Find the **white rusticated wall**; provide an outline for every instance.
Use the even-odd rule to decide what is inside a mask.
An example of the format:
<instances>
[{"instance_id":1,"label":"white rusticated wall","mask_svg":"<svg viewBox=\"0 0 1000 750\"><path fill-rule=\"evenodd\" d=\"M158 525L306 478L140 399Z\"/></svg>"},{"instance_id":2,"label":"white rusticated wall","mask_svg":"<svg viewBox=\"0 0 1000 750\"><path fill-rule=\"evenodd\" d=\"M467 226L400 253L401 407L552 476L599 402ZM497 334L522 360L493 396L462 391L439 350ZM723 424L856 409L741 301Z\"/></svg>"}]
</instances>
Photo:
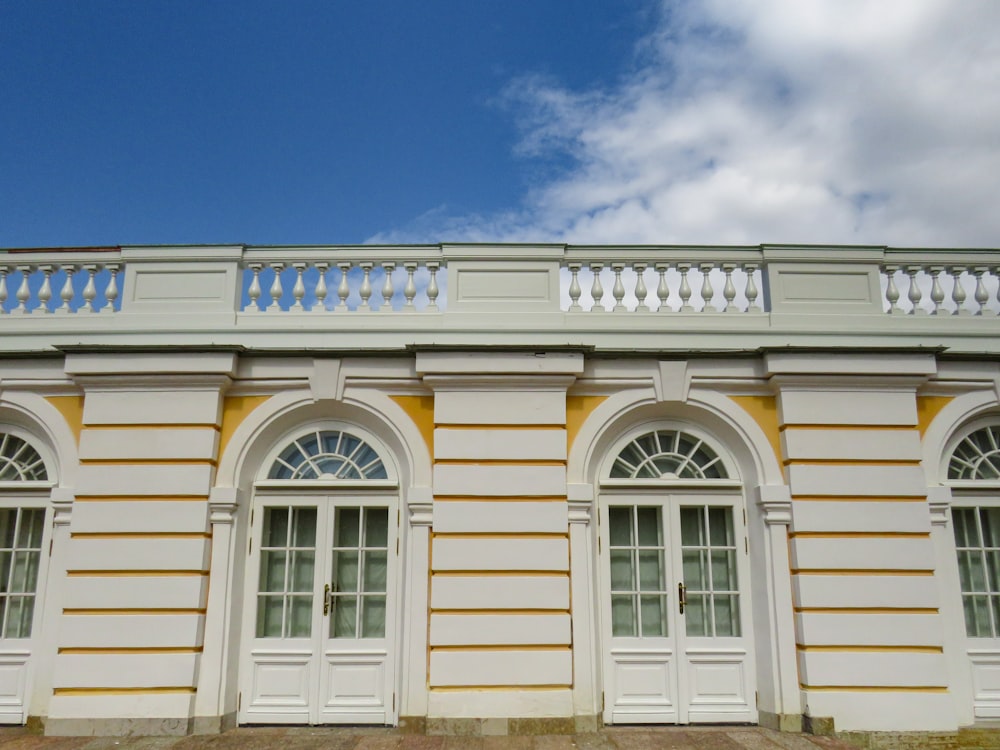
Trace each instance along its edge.
<instances>
[{"instance_id":1,"label":"white rusticated wall","mask_svg":"<svg viewBox=\"0 0 1000 750\"><path fill-rule=\"evenodd\" d=\"M516 375L503 385L435 383L434 517L432 538L429 676L429 715L444 717L536 717L573 715L568 522L566 488L566 384L546 387L536 379L515 387Z\"/></svg>"},{"instance_id":2,"label":"white rusticated wall","mask_svg":"<svg viewBox=\"0 0 1000 750\"><path fill-rule=\"evenodd\" d=\"M65 595L58 635L52 698L45 730L52 734L188 733L203 639L211 541L207 502L217 456L221 410L220 384L193 377L159 385L147 375L106 379L88 387L86 379L77 494L71 522Z\"/></svg>"},{"instance_id":3,"label":"white rusticated wall","mask_svg":"<svg viewBox=\"0 0 1000 750\"><path fill-rule=\"evenodd\" d=\"M882 382L842 375L835 378L807 377L779 384L782 445L792 500L790 543L799 678L808 715L834 718L837 730L953 730L957 724L949 684L926 489L918 427L915 388L884 377Z\"/></svg>"}]
</instances>

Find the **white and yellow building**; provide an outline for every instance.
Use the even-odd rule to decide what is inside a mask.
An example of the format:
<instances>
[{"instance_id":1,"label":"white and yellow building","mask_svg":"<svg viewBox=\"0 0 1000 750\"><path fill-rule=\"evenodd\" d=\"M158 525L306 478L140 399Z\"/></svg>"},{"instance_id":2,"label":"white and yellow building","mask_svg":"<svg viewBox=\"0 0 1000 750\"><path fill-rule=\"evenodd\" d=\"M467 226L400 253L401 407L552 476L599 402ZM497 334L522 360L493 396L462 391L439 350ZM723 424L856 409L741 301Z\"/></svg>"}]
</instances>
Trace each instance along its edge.
<instances>
[{"instance_id":1,"label":"white and yellow building","mask_svg":"<svg viewBox=\"0 0 1000 750\"><path fill-rule=\"evenodd\" d=\"M41 720L49 734L213 732L237 723L404 725L488 732L587 729L603 723L757 723L789 730L830 718L838 730L948 731L1000 716L1000 251L829 247L626 247L437 245L394 247L139 247L0 251L0 722Z\"/></svg>"}]
</instances>

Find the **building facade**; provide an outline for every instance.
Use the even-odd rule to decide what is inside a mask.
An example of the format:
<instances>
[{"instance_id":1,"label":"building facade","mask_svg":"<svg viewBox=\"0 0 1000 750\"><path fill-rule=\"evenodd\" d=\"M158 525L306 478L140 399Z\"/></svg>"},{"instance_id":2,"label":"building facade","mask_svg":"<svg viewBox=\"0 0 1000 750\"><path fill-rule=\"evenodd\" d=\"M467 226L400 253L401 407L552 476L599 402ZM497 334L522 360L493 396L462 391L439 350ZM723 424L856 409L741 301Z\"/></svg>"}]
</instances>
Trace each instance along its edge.
<instances>
[{"instance_id":1,"label":"building facade","mask_svg":"<svg viewBox=\"0 0 1000 750\"><path fill-rule=\"evenodd\" d=\"M1000 251L829 247L621 247L439 245L395 247L139 247L0 251L0 722L40 719L49 734L214 732L237 723L412 725L432 730L456 719L476 731L574 730L610 723L755 723L797 731L805 719L832 719L837 730L952 730L1000 715Z\"/></svg>"}]
</instances>

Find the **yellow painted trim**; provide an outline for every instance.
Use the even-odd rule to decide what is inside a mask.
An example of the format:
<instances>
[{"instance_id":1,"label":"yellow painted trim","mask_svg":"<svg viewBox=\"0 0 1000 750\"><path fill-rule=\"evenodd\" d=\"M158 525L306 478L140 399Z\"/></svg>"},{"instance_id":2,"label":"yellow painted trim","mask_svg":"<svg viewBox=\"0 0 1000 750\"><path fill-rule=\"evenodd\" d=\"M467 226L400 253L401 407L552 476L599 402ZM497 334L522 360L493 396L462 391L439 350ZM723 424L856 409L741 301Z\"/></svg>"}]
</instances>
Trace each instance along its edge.
<instances>
[{"instance_id":1,"label":"yellow painted trim","mask_svg":"<svg viewBox=\"0 0 1000 750\"><path fill-rule=\"evenodd\" d=\"M123 654L178 654L182 653L195 654L204 652L202 646L196 647L116 647L112 648L100 647L66 647L57 649L59 654L94 655Z\"/></svg>"},{"instance_id":2,"label":"yellow painted trim","mask_svg":"<svg viewBox=\"0 0 1000 750\"><path fill-rule=\"evenodd\" d=\"M879 425L857 424L811 424L785 423L780 426L780 431L784 431L788 429L834 431L842 430L863 431L898 431L902 430L909 431L917 428L916 424Z\"/></svg>"},{"instance_id":3,"label":"yellow painted trim","mask_svg":"<svg viewBox=\"0 0 1000 750\"><path fill-rule=\"evenodd\" d=\"M568 540L570 532L512 532L508 533L500 532L431 532L432 539L470 539L474 540L493 539L515 540L520 539L553 539Z\"/></svg>"},{"instance_id":4,"label":"yellow painted trim","mask_svg":"<svg viewBox=\"0 0 1000 750\"><path fill-rule=\"evenodd\" d=\"M538 430L565 430L567 426L560 424L508 424L472 423L468 424L446 423L435 423L435 429L464 430L511 431Z\"/></svg>"},{"instance_id":5,"label":"yellow painted trim","mask_svg":"<svg viewBox=\"0 0 1000 750\"><path fill-rule=\"evenodd\" d=\"M76 539L212 539L211 533L205 532L72 532L70 536Z\"/></svg>"},{"instance_id":6,"label":"yellow painted trim","mask_svg":"<svg viewBox=\"0 0 1000 750\"><path fill-rule=\"evenodd\" d=\"M487 685L449 686L429 686L429 691L442 693L449 692L468 692L472 691L479 692L541 691L564 690L572 689L572 684L547 684L545 685L511 685L507 686Z\"/></svg>"},{"instance_id":7,"label":"yellow painted trim","mask_svg":"<svg viewBox=\"0 0 1000 750\"><path fill-rule=\"evenodd\" d=\"M793 568L790 572L794 575L826 575L849 576L934 576L934 570L930 569L797 569Z\"/></svg>"},{"instance_id":8,"label":"yellow painted trim","mask_svg":"<svg viewBox=\"0 0 1000 750\"><path fill-rule=\"evenodd\" d=\"M63 608L63 615L139 615L148 616L171 615L203 615L207 612L205 608Z\"/></svg>"},{"instance_id":9,"label":"yellow painted trim","mask_svg":"<svg viewBox=\"0 0 1000 750\"><path fill-rule=\"evenodd\" d=\"M567 496L545 496L541 495L537 496L481 496L459 495L435 495L434 502L481 502L485 503L498 502L567 502Z\"/></svg>"},{"instance_id":10,"label":"yellow painted trim","mask_svg":"<svg viewBox=\"0 0 1000 750\"><path fill-rule=\"evenodd\" d=\"M782 465L789 466L885 466L918 467L923 463L919 460L862 459L785 459Z\"/></svg>"},{"instance_id":11,"label":"yellow painted trim","mask_svg":"<svg viewBox=\"0 0 1000 750\"><path fill-rule=\"evenodd\" d=\"M571 613L569 609L457 609L447 609L433 608L430 610L432 615L492 616L515 615L520 616L549 615L567 615Z\"/></svg>"},{"instance_id":12,"label":"yellow painted trim","mask_svg":"<svg viewBox=\"0 0 1000 750\"><path fill-rule=\"evenodd\" d=\"M511 652L528 651L532 652L545 651L572 651L571 645L567 644L527 644L523 645L517 644L508 644L504 645L430 645L431 652Z\"/></svg>"},{"instance_id":13,"label":"yellow painted trim","mask_svg":"<svg viewBox=\"0 0 1000 750\"><path fill-rule=\"evenodd\" d=\"M926 502L926 495L853 495L849 496L833 495L793 495L791 499L795 502L809 502L813 501L828 502Z\"/></svg>"},{"instance_id":14,"label":"yellow painted trim","mask_svg":"<svg viewBox=\"0 0 1000 750\"><path fill-rule=\"evenodd\" d=\"M180 459L158 458L148 458L146 459L81 459L79 464L84 465L117 466L134 466L157 465L186 466L216 466L217 462L213 459Z\"/></svg>"},{"instance_id":15,"label":"yellow painted trim","mask_svg":"<svg viewBox=\"0 0 1000 750\"><path fill-rule=\"evenodd\" d=\"M82 429L89 430L130 430L141 431L150 430L173 429L182 430L189 429L212 430L219 431L220 427L213 423L144 423L140 424L132 423L113 423L111 424L84 424Z\"/></svg>"},{"instance_id":16,"label":"yellow painted trim","mask_svg":"<svg viewBox=\"0 0 1000 750\"><path fill-rule=\"evenodd\" d=\"M79 445L81 432L83 425L84 396L51 396L44 399L60 412L74 436L76 440L77 445Z\"/></svg>"},{"instance_id":17,"label":"yellow painted trim","mask_svg":"<svg viewBox=\"0 0 1000 750\"><path fill-rule=\"evenodd\" d=\"M222 398L222 414L220 424L218 428L220 435L217 457L221 457L236 430L249 415L259 406L272 397L267 395L257 395L253 396L230 396Z\"/></svg>"},{"instance_id":18,"label":"yellow painted trim","mask_svg":"<svg viewBox=\"0 0 1000 750\"><path fill-rule=\"evenodd\" d=\"M433 458L434 454L434 396L394 395L389 398L399 405L415 425L423 438L428 450L429 455Z\"/></svg>"},{"instance_id":19,"label":"yellow painted trim","mask_svg":"<svg viewBox=\"0 0 1000 750\"><path fill-rule=\"evenodd\" d=\"M71 696L76 695L101 695L166 694L195 694L196 688L192 687L147 687L125 688L100 688L88 687L86 688L53 688L53 695Z\"/></svg>"},{"instance_id":20,"label":"yellow painted trim","mask_svg":"<svg viewBox=\"0 0 1000 750\"><path fill-rule=\"evenodd\" d=\"M566 467L566 461L533 459L439 459L434 462L434 466L446 466L450 465L461 466L549 466Z\"/></svg>"},{"instance_id":21,"label":"yellow painted trim","mask_svg":"<svg viewBox=\"0 0 1000 750\"><path fill-rule=\"evenodd\" d=\"M916 401L918 424L918 428L922 438L938 413L952 401L954 397L948 396L917 396Z\"/></svg>"},{"instance_id":22,"label":"yellow painted trim","mask_svg":"<svg viewBox=\"0 0 1000 750\"><path fill-rule=\"evenodd\" d=\"M939 609L935 607L920 608L912 607L901 607L897 608L889 607L795 607L795 613L815 614L939 614Z\"/></svg>"},{"instance_id":23,"label":"yellow painted trim","mask_svg":"<svg viewBox=\"0 0 1000 750\"><path fill-rule=\"evenodd\" d=\"M574 443L585 422L602 403L607 400L607 396L566 396L566 423L565 427L567 432L567 456L571 451Z\"/></svg>"},{"instance_id":24,"label":"yellow painted trim","mask_svg":"<svg viewBox=\"0 0 1000 750\"><path fill-rule=\"evenodd\" d=\"M781 462L783 455L780 436L781 427L779 421L777 398L773 396L747 395L730 395L729 399L738 405L755 421L765 434L771 446L776 460Z\"/></svg>"},{"instance_id":25,"label":"yellow painted trim","mask_svg":"<svg viewBox=\"0 0 1000 750\"><path fill-rule=\"evenodd\" d=\"M431 572L433 577L441 576L454 577L548 577L569 577L569 571L545 570L477 570L473 569L461 570L436 570L432 568Z\"/></svg>"},{"instance_id":26,"label":"yellow painted trim","mask_svg":"<svg viewBox=\"0 0 1000 750\"><path fill-rule=\"evenodd\" d=\"M75 498L74 502L185 502L198 501L207 503L208 497L204 495L156 495L146 496L124 495L80 495Z\"/></svg>"},{"instance_id":27,"label":"yellow painted trim","mask_svg":"<svg viewBox=\"0 0 1000 750\"><path fill-rule=\"evenodd\" d=\"M67 570L67 577L174 577L208 576L210 571L180 569L176 570L135 570Z\"/></svg>"},{"instance_id":28,"label":"yellow painted trim","mask_svg":"<svg viewBox=\"0 0 1000 750\"><path fill-rule=\"evenodd\" d=\"M849 653L855 652L874 653L943 653L943 646L912 646L890 645L879 645L875 646L867 645L806 645L796 643L797 650L805 652L826 652Z\"/></svg>"},{"instance_id":29,"label":"yellow painted trim","mask_svg":"<svg viewBox=\"0 0 1000 750\"><path fill-rule=\"evenodd\" d=\"M948 688L936 685L919 686L903 685L804 685L800 682L798 686L804 690L810 690L814 692L839 693L948 693Z\"/></svg>"},{"instance_id":30,"label":"yellow painted trim","mask_svg":"<svg viewBox=\"0 0 1000 750\"><path fill-rule=\"evenodd\" d=\"M804 531L802 532L789 532L789 538L840 539L885 539L898 538L903 539L930 538L930 532L874 532L862 531L840 532L822 532Z\"/></svg>"}]
</instances>

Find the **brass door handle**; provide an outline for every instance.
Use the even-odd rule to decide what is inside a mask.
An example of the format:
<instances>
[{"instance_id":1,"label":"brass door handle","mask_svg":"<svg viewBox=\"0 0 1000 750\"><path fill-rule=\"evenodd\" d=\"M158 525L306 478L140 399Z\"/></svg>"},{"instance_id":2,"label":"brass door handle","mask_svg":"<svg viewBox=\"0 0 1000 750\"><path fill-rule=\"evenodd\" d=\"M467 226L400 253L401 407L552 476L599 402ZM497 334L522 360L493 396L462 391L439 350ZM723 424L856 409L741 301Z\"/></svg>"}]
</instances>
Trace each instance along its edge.
<instances>
[{"instance_id":1,"label":"brass door handle","mask_svg":"<svg viewBox=\"0 0 1000 750\"><path fill-rule=\"evenodd\" d=\"M679 582L678 585L678 599L679 613L684 614L686 603L686 588L683 582Z\"/></svg>"},{"instance_id":2,"label":"brass door handle","mask_svg":"<svg viewBox=\"0 0 1000 750\"><path fill-rule=\"evenodd\" d=\"M331 587L329 583L324 586L323 612L324 616L329 615L331 597L330 595L331 591Z\"/></svg>"}]
</instances>

